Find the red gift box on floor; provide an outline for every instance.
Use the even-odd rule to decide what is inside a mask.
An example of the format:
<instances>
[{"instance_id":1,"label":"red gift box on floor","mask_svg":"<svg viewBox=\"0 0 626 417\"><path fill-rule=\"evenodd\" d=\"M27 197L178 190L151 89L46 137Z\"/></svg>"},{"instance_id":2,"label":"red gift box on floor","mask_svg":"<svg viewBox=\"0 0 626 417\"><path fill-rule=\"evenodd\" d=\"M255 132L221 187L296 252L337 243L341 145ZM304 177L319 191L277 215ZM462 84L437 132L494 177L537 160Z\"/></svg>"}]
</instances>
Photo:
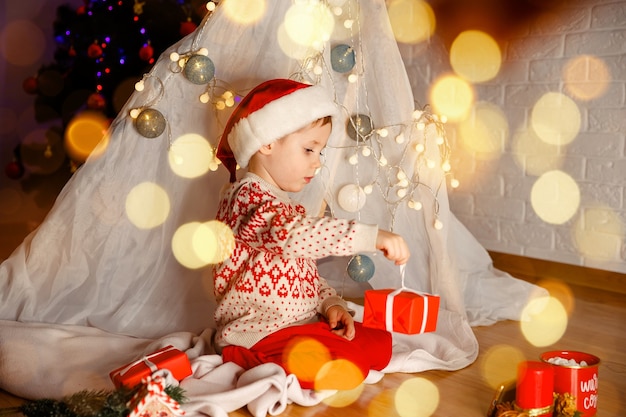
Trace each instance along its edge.
<instances>
[{"instance_id":1,"label":"red gift box on floor","mask_svg":"<svg viewBox=\"0 0 626 417\"><path fill-rule=\"evenodd\" d=\"M167 346L155 352L145 356L138 360L110 372L110 377L116 387L119 388L123 385L131 388L139 384L145 378L151 375L159 369L166 369L170 371L175 379L179 381L192 374L191 366L186 354L172 346Z\"/></svg>"},{"instance_id":2,"label":"red gift box on floor","mask_svg":"<svg viewBox=\"0 0 626 417\"><path fill-rule=\"evenodd\" d=\"M397 290L389 289L365 290L363 326L407 334L416 334L435 331L437 323L440 297L425 293L414 291L404 287Z\"/></svg>"}]
</instances>

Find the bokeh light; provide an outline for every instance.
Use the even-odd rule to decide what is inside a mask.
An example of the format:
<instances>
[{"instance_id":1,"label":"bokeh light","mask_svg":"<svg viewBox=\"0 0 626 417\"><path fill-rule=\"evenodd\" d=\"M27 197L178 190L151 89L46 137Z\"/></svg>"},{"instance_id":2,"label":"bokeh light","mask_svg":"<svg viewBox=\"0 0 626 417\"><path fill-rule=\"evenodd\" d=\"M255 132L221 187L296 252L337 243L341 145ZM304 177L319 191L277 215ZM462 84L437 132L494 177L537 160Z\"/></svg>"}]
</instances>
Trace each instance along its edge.
<instances>
[{"instance_id":1,"label":"bokeh light","mask_svg":"<svg viewBox=\"0 0 626 417\"><path fill-rule=\"evenodd\" d=\"M539 176L548 171L558 169L563 165L564 155L558 146L547 143L540 139L532 129L520 129L515 134L512 141L513 155L519 167L528 175Z\"/></svg>"},{"instance_id":2,"label":"bokeh light","mask_svg":"<svg viewBox=\"0 0 626 417\"><path fill-rule=\"evenodd\" d=\"M323 402L327 405L334 408L341 408L346 407L354 403L358 400L362 393L366 385L362 383L355 388L347 390L341 390L329 397L324 399Z\"/></svg>"},{"instance_id":3,"label":"bokeh light","mask_svg":"<svg viewBox=\"0 0 626 417\"><path fill-rule=\"evenodd\" d=\"M563 224L572 218L579 208L580 202L580 191L578 185L574 179L563 171L553 170L542 174L534 183L531 190L530 201L534 211L543 221L552 224Z\"/></svg>"},{"instance_id":4,"label":"bokeh light","mask_svg":"<svg viewBox=\"0 0 626 417\"><path fill-rule=\"evenodd\" d=\"M327 362L331 361L331 357L327 348L320 342L309 337L299 337L290 341L285 350L285 364L288 372L296 375L300 381L314 382L319 371Z\"/></svg>"},{"instance_id":5,"label":"bokeh light","mask_svg":"<svg viewBox=\"0 0 626 417\"><path fill-rule=\"evenodd\" d=\"M54 173L65 163L66 156L60 131L51 127L50 129L36 129L30 132L25 136L20 145L20 154L22 158L22 162L29 171L36 174L47 175Z\"/></svg>"},{"instance_id":6,"label":"bokeh light","mask_svg":"<svg viewBox=\"0 0 626 417\"><path fill-rule=\"evenodd\" d=\"M387 7L389 18L395 38L398 42L410 44L416 44L428 40L434 33L436 26L436 21L435 14L431 6L427 2L420 0L392 0L388 2Z\"/></svg>"},{"instance_id":7,"label":"bokeh light","mask_svg":"<svg viewBox=\"0 0 626 417\"><path fill-rule=\"evenodd\" d=\"M212 147L206 139L200 135L191 133L181 136L174 141L171 146L168 155L168 159L170 167L174 173L184 178L196 178L208 172L211 163L214 157L214 152Z\"/></svg>"},{"instance_id":8,"label":"bokeh light","mask_svg":"<svg viewBox=\"0 0 626 417\"><path fill-rule=\"evenodd\" d=\"M212 220L201 224L197 227L192 237L192 246L194 251L201 260L206 264L214 264L222 262L229 257L234 249L235 243L234 236L231 228L222 222L216 220Z\"/></svg>"},{"instance_id":9,"label":"bokeh light","mask_svg":"<svg viewBox=\"0 0 626 417\"><path fill-rule=\"evenodd\" d=\"M220 5L220 6L227 17L233 21L245 25L250 25L262 19L267 9L267 0L230 0Z\"/></svg>"},{"instance_id":10,"label":"bokeh light","mask_svg":"<svg viewBox=\"0 0 626 417\"><path fill-rule=\"evenodd\" d=\"M181 225L176 231L172 239L172 251L175 257L180 264L190 269L196 269L224 261L231 255L235 245L234 236L231 229L225 224L217 220L212 220L204 223L198 222L192 222Z\"/></svg>"},{"instance_id":11,"label":"bokeh light","mask_svg":"<svg viewBox=\"0 0 626 417\"><path fill-rule=\"evenodd\" d=\"M173 235L171 244L173 255L179 263L189 269L200 269L208 264L200 258L194 249L194 237L195 233L200 227L203 224L199 222L190 222L180 226Z\"/></svg>"},{"instance_id":12,"label":"bokeh light","mask_svg":"<svg viewBox=\"0 0 626 417\"><path fill-rule=\"evenodd\" d=\"M523 352L519 349L513 346L507 345L496 345L489 348L485 353L480 362L481 377L490 388L497 389L502 383L507 383L516 379L518 362L525 360Z\"/></svg>"},{"instance_id":13,"label":"bokeh light","mask_svg":"<svg viewBox=\"0 0 626 417\"><path fill-rule=\"evenodd\" d=\"M170 212L170 201L167 193L163 188L156 184L151 182L143 182L133 187L126 197L126 202L125 206L126 214L131 223L140 229L150 229L161 225L167 218Z\"/></svg>"},{"instance_id":14,"label":"bokeh light","mask_svg":"<svg viewBox=\"0 0 626 417\"><path fill-rule=\"evenodd\" d=\"M521 330L526 340L534 346L541 347L552 345L560 340L568 326L568 317L567 312L564 307L558 299L554 297L538 297L530 301L523 310L520 324Z\"/></svg>"},{"instance_id":15,"label":"bokeh light","mask_svg":"<svg viewBox=\"0 0 626 417\"><path fill-rule=\"evenodd\" d=\"M478 102L472 109L468 117L459 123L458 127L458 131L462 146L468 151L474 153L478 159L494 159L500 157L503 151L509 135L509 128L507 119L503 112L496 105L485 102Z\"/></svg>"},{"instance_id":16,"label":"bokeh light","mask_svg":"<svg viewBox=\"0 0 626 417\"><path fill-rule=\"evenodd\" d=\"M563 68L563 76L565 88L570 95L580 100L586 101L601 97L606 91L612 79L610 72L605 62L601 59L597 57L588 55L583 55L570 59Z\"/></svg>"},{"instance_id":17,"label":"bokeh light","mask_svg":"<svg viewBox=\"0 0 626 417\"><path fill-rule=\"evenodd\" d=\"M548 92L537 101L533 107L531 115L531 125L537 136L547 143L555 145L567 145L577 136L580 130L581 122L581 115L577 105L572 99L563 94L555 92Z\"/></svg>"},{"instance_id":18,"label":"bokeh light","mask_svg":"<svg viewBox=\"0 0 626 417\"><path fill-rule=\"evenodd\" d=\"M317 50L321 50L325 42L329 40L333 31L335 20L333 15L329 8L324 3L315 1L295 2L285 13L284 23L284 27L287 34L294 43Z\"/></svg>"},{"instance_id":19,"label":"bokeh light","mask_svg":"<svg viewBox=\"0 0 626 417\"><path fill-rule=\"evenodd\" d=\"M0 44L2 44L0 51L4 56L5 60L10 63L17 66L28 66L38 62L41 58L46 47L46 39L42 29L29 20L15 20L7 24L0 33Z\"/></svg>"},{"instance_id":20,"label":"bokeh light","mask_svg":"<svg viewBox=\"0 0 626 417\"><path fill-rule=\"evenodd\" d=\"M580 254L593 260L602 261L616 261L620 259L620 253L624 238L624 226L619 216L615 211L608 207L599 205L594 207L584 208L575 225L573 234L575 244Z\"/></svg>"},{"instance_id":21,"label":"bokeh light","mask_svg":"<svg viewBox=\"0 0 626 417\"><path fill-rule=\"evenodd\" d=\"M283 53L292 59L303 60L309 56L314 55L315 51L311 48L300 45L293 41L287 32L284 24L282 24L278 27L277 34L277 38L278 44Z\"/></svg>"},{"instance_id":22,"label":"bokeh light","mask_svg":"<svg viewBox=\"0 0 626 417\"><path fill-rule=\"evenodd\" d=\"M361 371L355 364L345 359L336 359L327 362L322 365L315 377L315 389L320 390L332 389L341 390L356 390L362 383L366 376Z\"/></svg>"},{"instance_id":23,"label":"bokeh light","mask_svg":"<svg viewBox=\"0 0 626 417\"><path fill-rule=\"evenodd\" d=\"M453 42L450 49L450 62L453 69L457 74L469 82L476 83L484 82L495 78L499 72L502 62L502 57L500 49L496 41L489 35L481 31L473 30L461 32Z\"/></svg>"},{"instance_id":24,"label":"bokeh light","mask_svg":"<svg viewBox=\"0 0 626 417\"><path fill-rule=\"evenodd\" d=\"M104 138L109 125L109 121L104 114L97 112L89 111L85 111L78 114L71 120L66 129L65 134L65 145L67 153L72 160L80 163L84 162L96 147L100 141Z\"/></svg>"},{"instance_id":25,"label":"bokeh light","mask_svg":"<svg viewBox=\"0 0 626 417\"><path fill-rule=\"evenodd\" d=\"M575 300L573 292L570 286L564 282L559 280L553 279L544 279L537 282L537 286L538 285L546 289L552 297L558 299L565 309L569 317L574 310L575 306Z\"/></svg>"},{"instance_id":26,"label":"bokeh light","mask_svg":"<svg viewBox=\"0 0 626 417\"><path fill-rule=\"evenodd\" d=\"M439 390L433 382L421 377L416 377L403 381L397 389L394 398L395 408L400 417L427 417L433 415L439 404Z\"/></svg>"},{"instance_id":27,"label":"bokeh light","mask_svg":"<svg viewBox=\"0 0 626 417\"><path fill-rule=\"evenodd\" d=\"M471 85L466 81L455 75L444 75L435 81L430 94L431 102L436 113L447 117L448 121L453 122L458 122L465 119L468 115L474 103L475 94Z\"/></svg>"}]
</instances>

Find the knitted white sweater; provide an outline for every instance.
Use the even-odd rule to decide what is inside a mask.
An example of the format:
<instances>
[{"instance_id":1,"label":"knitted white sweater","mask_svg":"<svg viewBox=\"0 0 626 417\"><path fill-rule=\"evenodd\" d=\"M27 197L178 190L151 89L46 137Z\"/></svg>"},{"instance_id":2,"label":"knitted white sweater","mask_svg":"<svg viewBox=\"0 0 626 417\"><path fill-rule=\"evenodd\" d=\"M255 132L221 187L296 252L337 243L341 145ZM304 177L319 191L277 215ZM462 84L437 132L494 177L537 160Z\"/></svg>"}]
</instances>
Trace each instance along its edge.
<instances>
[{"instance_id":1,"label":"knitted white sweater","mask_svg":"<svg viewBox=\"0 0 626 417\"><path fill-rule=\"evenodd\" d=\"M229 225L234 232L235 246L232 256L214 267L214 288L217 304L215 315L217 330L215 341L218 350L227 345L250 347L267 335L286 326L315 321L318 313L324 315L330 306L339 304L345 307L345 303L318 273L315 260L329 256L346 256L361 252L374 251L378 226L361 224L356 221L326 217L316 218L306 216L304 207L293 202L286 193L253 174L247 174L243 179L230 185L225 191L218 210L217 219Z\"/></svg>"}]
</instances>

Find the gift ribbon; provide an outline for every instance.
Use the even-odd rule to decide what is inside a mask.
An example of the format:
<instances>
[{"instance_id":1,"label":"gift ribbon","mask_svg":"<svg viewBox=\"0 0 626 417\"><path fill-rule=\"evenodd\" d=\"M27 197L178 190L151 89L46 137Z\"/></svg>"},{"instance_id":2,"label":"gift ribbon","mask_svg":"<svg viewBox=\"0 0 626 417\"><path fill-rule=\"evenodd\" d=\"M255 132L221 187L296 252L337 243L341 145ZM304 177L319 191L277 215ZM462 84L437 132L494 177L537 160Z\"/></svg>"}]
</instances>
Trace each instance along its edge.
<instances>
[{"instance_id":1,"label":"gift ribbon","mask_svg":"<svg viewBox=\"0 0 626 417\"><path fill-rule=\"evenodd\" d=\"M405 287L405 265L400 265L401 281L401 287L388 295L386 300L385 319L385 326L387 331L392 332L393 330L393 301L395 296L403 291L407 291L421 296L424 300L424 311L420 331L419 333L424 333L427 324L428 312L428 297L422 292Z\"/></svg>"},{"instance_id":2,"label":"gift ribbon","mask_svg":"<svg viewBox=\"0 0 626 417\"><path fill-rule=\"evenodd\" d=\"M134 362L130 364L119 372L119 375L122 376L129 371L134 367L142 362L150 369L151 373L158 371L158 366L151 361L149 359L169 351L177 349L170 345L168 348L158 351L143 357Z\"/></svg>"}]
</instances>

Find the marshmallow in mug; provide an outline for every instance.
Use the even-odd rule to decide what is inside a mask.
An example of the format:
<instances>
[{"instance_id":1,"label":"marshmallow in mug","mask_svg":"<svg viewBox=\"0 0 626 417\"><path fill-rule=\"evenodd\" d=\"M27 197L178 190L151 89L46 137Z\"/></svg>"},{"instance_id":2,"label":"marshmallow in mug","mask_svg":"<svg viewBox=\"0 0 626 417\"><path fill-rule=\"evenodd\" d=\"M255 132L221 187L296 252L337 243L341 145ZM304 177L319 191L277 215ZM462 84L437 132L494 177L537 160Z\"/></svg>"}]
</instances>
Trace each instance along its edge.
<instances>
[{"instance_id":1,"label":"marshmallow in mug","mask_svg":"<svg viewBox=\"0 0 626 417\"><path fill-rule=\"evenodd\" d=\"M573 359L567 359L560 357L556 356L558 357L553 357L548 359L547 362L548 362L555 365L564 366L587 366L587 362L583 360L579 363L577 362Z\"/></svg>"}]
</instances>

